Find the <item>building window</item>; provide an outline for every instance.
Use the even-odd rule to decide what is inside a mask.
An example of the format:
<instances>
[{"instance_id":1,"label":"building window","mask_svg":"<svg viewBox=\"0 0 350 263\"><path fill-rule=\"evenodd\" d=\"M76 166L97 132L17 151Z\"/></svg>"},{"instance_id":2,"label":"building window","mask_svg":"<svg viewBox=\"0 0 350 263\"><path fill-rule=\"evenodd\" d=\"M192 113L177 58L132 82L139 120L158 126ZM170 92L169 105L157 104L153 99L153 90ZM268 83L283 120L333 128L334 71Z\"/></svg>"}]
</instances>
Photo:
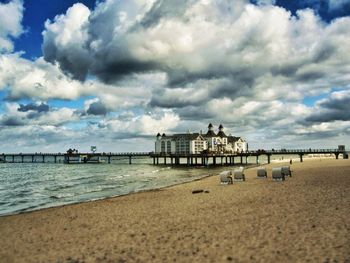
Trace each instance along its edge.
<instances>
[{"instance_id":1,"label":"building window","mask_svg":"<svg viewBox=\"0 0 350 263\"><path fill-rule=\"evenodd\" d=\"M171 153L171 142L169 141L167 141L167 153Z\"/></svg>"},{"instance_id":2,"label":"building window","mask_svg":"<svg viewBox=\"0 0 350 263\"><path fill-rule=\"evenodd\" d=\"M165 153L165 141L162 141L161 144L161 152L164 153Z\"/></svg>"}]
</instances>

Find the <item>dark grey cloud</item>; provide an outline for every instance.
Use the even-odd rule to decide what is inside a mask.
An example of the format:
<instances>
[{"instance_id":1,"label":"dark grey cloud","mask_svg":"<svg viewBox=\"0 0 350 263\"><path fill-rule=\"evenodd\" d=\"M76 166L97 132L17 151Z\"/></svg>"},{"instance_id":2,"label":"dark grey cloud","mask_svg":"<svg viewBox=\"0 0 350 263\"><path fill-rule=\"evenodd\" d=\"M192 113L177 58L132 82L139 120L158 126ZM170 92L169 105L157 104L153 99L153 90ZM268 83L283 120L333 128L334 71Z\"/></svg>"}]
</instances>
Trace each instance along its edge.
<instances>
[{"instance_id":1,"label":"dark grey cloud","mask_svg":"<svg viewBox=\"0 0 350 263\"><path fill-rule=\"evenodd\" d=\"M88 109L87 110L87 114L92 115L106 115L108 113L108 109L107 108L102 102L98 101L90 104Z\"/></svg>"},{"instance_id":2,"label":"dark grey cloud","mask_svg":"<svg viewBox=\"0 0 350 263\"><path fill-rule=\"evenodd\" d=\"M350 92L340 92L341 96L334 96L327 99L323 101L318 104L318 110L313 113L304 120L306 124L309 123L317 123L337 121L337 120L342 121L350 121L350 112L349 108L350 102Z\"/></svg>"},{"instance_id":3,"label":"dark grey cloud","mask_svg":"<svg viewBox=\"0 0 350 263\"><path fill-rule=\"evenodd\" d=\"M18 109L19 112L23 112L34 111L41 113L42 112L48 112L50 109L49 105L42 103L40 104L31 103L27 104L20 104L20 107Z\"/></svg>"},{"instance_id":4,"label":"dark grey cloud","mask_svg":"<svg viewBox=\"0 0 350 263\"><path fill-rule=\"evenodd\" d=\"M0 123L0 126L22 126L26 124L26 123L22 118L14 116L4 116Z\"/></svg>"}]
</instances>

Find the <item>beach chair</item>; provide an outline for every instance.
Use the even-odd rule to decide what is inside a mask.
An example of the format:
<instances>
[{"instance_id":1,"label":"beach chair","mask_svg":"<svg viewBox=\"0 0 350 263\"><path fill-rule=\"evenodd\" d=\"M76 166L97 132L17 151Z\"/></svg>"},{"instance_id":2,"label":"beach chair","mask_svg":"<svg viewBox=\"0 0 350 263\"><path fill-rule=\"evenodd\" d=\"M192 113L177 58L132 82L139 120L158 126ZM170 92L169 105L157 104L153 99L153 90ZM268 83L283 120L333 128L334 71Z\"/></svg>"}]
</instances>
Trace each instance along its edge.
<instances>
[{"instance_id":1,"label":"beach chair","mask_svg":"<svg viewBox=\"0 0 350 263\"><path fill-rule=\"evenodd\" d=\"M257 177L260 178L267 178L267 172L265 167L258 167L257 170Z\"/></svg>"},{"instance_id":2,"label":"beach chair","mask_svg":"<svg viewBox=\"0 0 350 263\"><path fill-rule=\"evenodd\" d=\"M234 169L233 173L233 177L234 181L245 181L244 169L243 167L239 167L241 168Z\"/></svg>"},{"instance_id":3,"label":"beach chair","mask_svg":"<svg viewBox=\"0 0 350 263\"><path fill-rule=\"evenodd\" d=\"M284 176L289 177L291 177L292 176L290 168L290 166L284 166L280 167L282 168L282 173L284 173Z\"/></svg>"},{"instance_id":4,"label":"beach chair","mask_svg":"<svg viewBox=\"0 0 350 263\"><path fill-rule=\"evenodd\" d=\"M276 168L272 168L272 177L273 181L284 181L285 179L285 175L282 171L282 167L274 167Z\"/></svg>"},{"instance_id":5,"label":"beach chair","mask_svg":"<svg viewBox=\"0 0 350 263\"><path fill-rule=\"evenodd\" d=\"M219 174L220 182L222 184L232 184L232 178L231 174L232 175L231 171L224 171Z\"/></svg>"}]
</instances>

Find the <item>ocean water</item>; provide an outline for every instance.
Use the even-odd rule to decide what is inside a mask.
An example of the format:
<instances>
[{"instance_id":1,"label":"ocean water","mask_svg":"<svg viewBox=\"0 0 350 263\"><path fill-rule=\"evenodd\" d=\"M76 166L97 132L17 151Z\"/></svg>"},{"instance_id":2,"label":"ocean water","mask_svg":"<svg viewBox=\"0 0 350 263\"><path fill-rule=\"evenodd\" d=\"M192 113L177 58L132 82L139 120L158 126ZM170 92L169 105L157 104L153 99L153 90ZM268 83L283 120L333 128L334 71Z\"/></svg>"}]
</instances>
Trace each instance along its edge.
<instances>
[{"instance_id":1,"label":"ocean water","mask_svg":"<svg viewBox=\"0 0 350 263\"><path fill-rule=\"evenodd\" d=\"M0 216L5 215L51 207L100 199L146 190L155 189L201 178L211 173L214 174L218 173L218 169L230 169L233 167L221 168L215 168L201 167L189 168L184 165L183 167L172 167L164 165L156 166L150 164L150 158L134 160L132 165L128 165L128 160L119 160L115 159L111 164L104 163L100 164L75 164L70 165L59 163L53 163L53 159L47 158L48 163L41 163L42 159L36 160L38 163L29 163L31 159L27 159L23 160L27 163L0 163ZM270 159L273 162L285 161L291 159L298 160L299 156L274 156ZM260 156L259 161L260 164L268 162L266 156ZM249 157L247 161L251 164L256 164L256 157ZM240 166L240 158L236 158L236 165ZM243 161L245 164L245 157Z\"/></svg>"},{"instance_id":2,"label":"ocean water","mask_svg":"<svg viewBox=\"0 0 350 263\"><path fill-rule=\"evenodd\" d=\"M71 165L48 163L0 163L0 215L5 215L74 203L100 199L108 197L116 196L144 190L155 189L197 179L209 174L208 168L174 168L166 166L155 166L148 164L134 164L132 165L120 163L104 164L91 164Z\"/></svg>"}]
</instances>

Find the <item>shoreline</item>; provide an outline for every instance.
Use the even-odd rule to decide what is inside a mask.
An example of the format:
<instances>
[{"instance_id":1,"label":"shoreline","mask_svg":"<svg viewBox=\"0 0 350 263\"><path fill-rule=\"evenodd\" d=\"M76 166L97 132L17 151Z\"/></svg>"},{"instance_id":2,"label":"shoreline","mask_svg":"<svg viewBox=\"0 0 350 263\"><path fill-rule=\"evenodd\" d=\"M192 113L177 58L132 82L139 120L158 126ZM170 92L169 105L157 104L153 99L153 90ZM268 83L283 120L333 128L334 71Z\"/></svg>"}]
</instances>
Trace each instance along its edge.
<instances>
[{"instance_id":1,"label":"shoreline","mask_svg":"<svg viewBox=\"0 0 350 263\"><path fill-rule=\"evenodd\" d=\"M218 176L209 176L199 180L171 186L165 188L95 201L63 206L4 217L0 217L0 257L6 262L167 262L171 261L188 262L325 262L350 262L350 221L348 214L350 207L350 160L326 160L312 162L296 163L291 166L294 175L283 182L271 182L271 168L280 164L266 165L269 179L256 179L256 169L246 169L247 182L239 182L232 185L220 185ZM207 189L209 193L191 194L192 189Z\"/></svg>"},{"instance_id":2,"label":"shoreline","mask_svg":"<svg viewBox=\"0 0 350 263\"><path fill-rule=\"evenodd\" d=\"M173 184L150 189L138 190L132 191L127 193L110 196L103 197L84 201L71 202L71 203L55 205L31 210L26 210L31 208L29 208L12 213L4 214L0 214L0 218L13 216L36 212L45 210L58 208L62 207L71 206L87 203L106 200L121 197L140 193L156 191L179 185L186 184L204 179L211 176L216 176L211 172L214 172L218 174L222 171L226 169L230 170L240 166L243 166L246 170L255 168L260 166L277 165L284 163L289 165L289 158L285 159L277 160L272 160L270 164L266 163L258 164L250 163L246 164L224 165L220 166L220 165L210 167L202 166L194 167L190 167L190 169L209 169L208 174L201 175L200 177L189 181L177 182ZM310 161L331 160L335 157L327 157L323 156L321 157L305 157L304 161L308 162ZM300 163L299 158L294 158L296 159L292 159L293 163ZM188 168L185 164L174 168ZM167 165L159 165L156 167L170 167Z\"/></svg>"},{"instance_id":3,"label":"shoreline","mask_svg":"<svg viewBox=\"0 0 350 263\"><path fill-rule=\"evenodd\" d=\"M65 204L54 205L47 207L45 207L34 209L27 208L13 213L4 214L0 214L0 218L5 217L30 213L44 210L51 209L68 206L73 205L77 205L85 203L100 201L106 200L108 199L131 195L139 193L150 192L165 189L174 186L194 182L214 175L211 173L215 172L219 172L225 168L230 168L232 169L241 165L240 163L236 165L228 165L209 167L209 168L204 166L192 167L182 166L174 167L182 169L185 168L194 169L198 169L199 172L201 168L202 169L207 169L209 173L208 174L200 175L200 177L188 181L178 182L165 186L162 186L154 188L141 190L136 190L126 193L109 196L88 200L82 201L72 202ZM258 166L257 164L242 164L249 169ZM169 167L166 165L160 165L159 164L160 168Z\"/></svg>"}]
</instances>

